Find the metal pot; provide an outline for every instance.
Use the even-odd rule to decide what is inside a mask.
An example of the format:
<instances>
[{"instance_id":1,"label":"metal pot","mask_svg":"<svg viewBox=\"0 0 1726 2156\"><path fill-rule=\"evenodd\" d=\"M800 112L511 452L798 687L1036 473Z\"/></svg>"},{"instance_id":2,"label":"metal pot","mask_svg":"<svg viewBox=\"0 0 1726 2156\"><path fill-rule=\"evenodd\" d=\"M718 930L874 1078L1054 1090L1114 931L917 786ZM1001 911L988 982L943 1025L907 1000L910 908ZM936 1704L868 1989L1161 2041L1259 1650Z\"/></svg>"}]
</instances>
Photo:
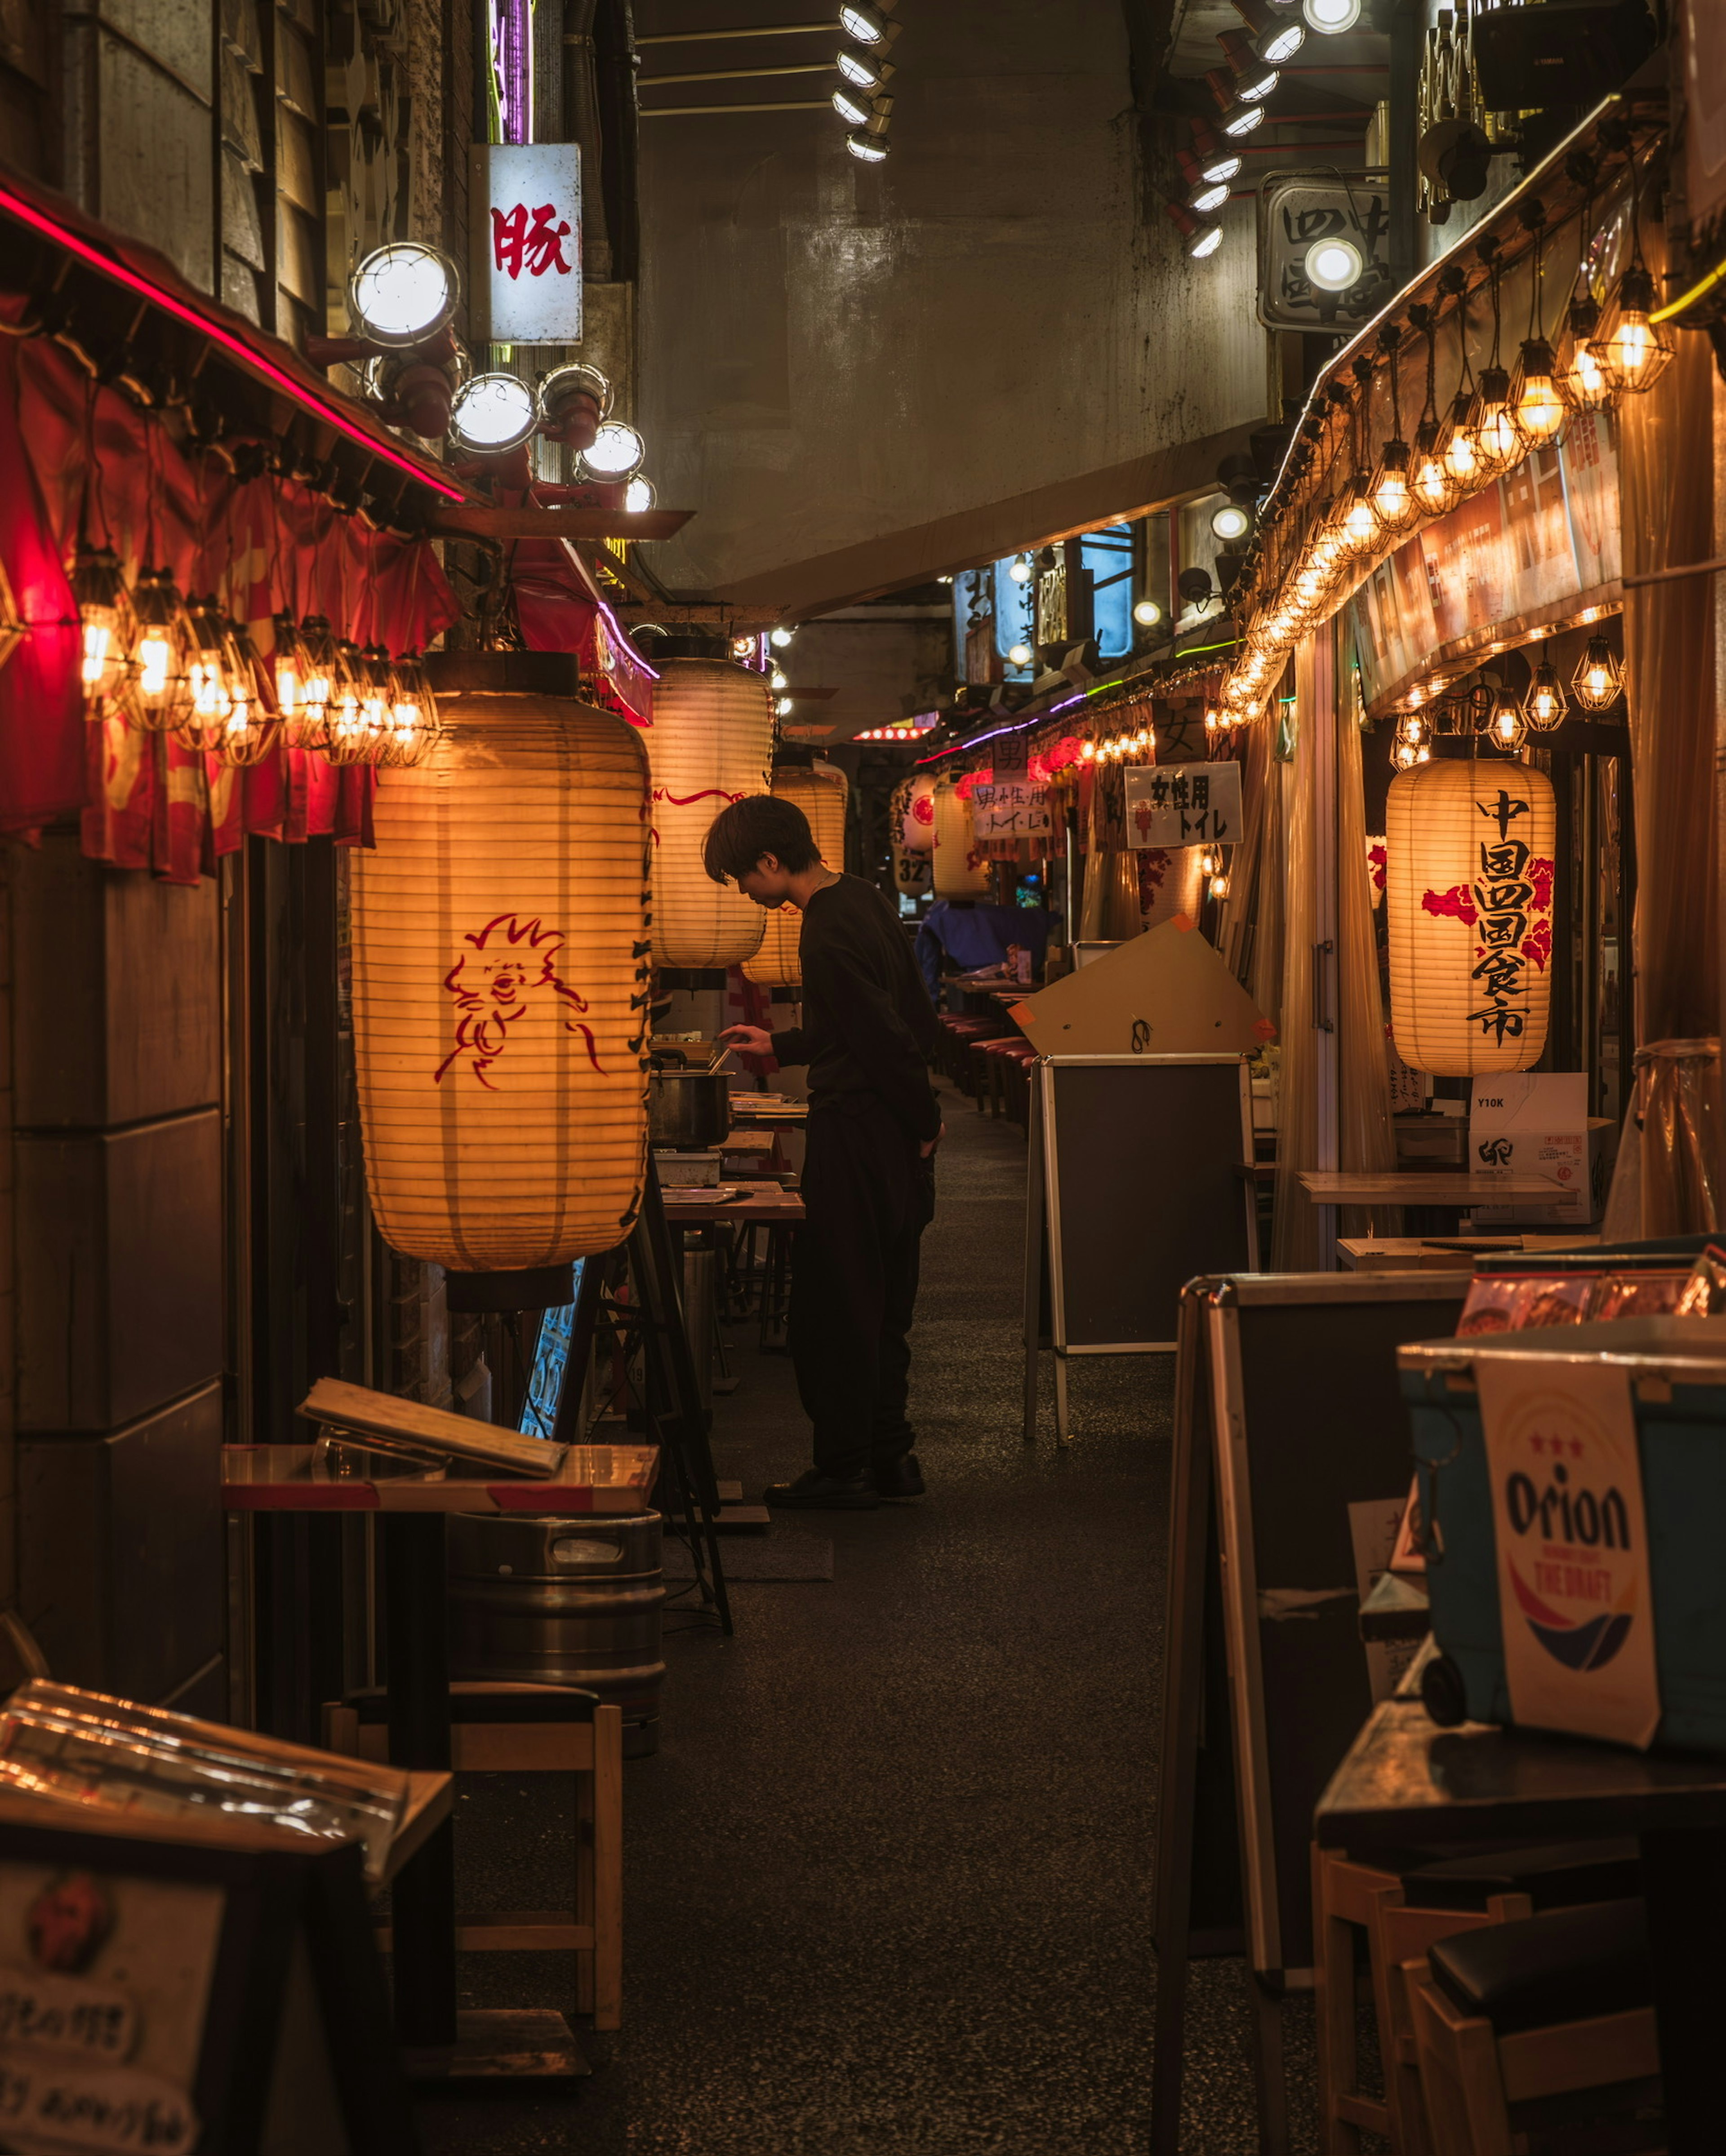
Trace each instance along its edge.
<instances>
[{"instance_id":1,"label":"metal pot","mask_svg":"<svg viewBox=\"0 0 1726 2156\"><path fill-rule=\"evenodd\" d=\"M718 1071L655 1067L650 1071L649 1084L650 1135L655 1147L708 1149L716 1146L728 1134L732 1126L728 1078Z\"/></svg>"}]
</instances>

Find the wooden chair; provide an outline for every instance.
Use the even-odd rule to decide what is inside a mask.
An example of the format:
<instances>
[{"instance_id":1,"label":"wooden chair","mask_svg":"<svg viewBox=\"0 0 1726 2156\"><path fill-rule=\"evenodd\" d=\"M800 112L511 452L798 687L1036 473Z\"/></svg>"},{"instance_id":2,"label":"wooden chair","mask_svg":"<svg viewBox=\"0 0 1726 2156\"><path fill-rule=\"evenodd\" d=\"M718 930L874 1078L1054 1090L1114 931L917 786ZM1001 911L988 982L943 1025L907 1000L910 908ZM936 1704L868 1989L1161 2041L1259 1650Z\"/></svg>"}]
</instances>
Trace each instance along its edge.
<instances>
[{"instance_id":1,"label":"wooden chair","mask_svg":"<svg viewBox=\"0 0 1726 2156\"><path fill-rule=\"evenodd\" d=\"M576 1862L573 1911L489 1912L458 1918L457 1946L465 1951L573 1951L577 1956L578 2006L602 2030L620 2027L622 1978L622 1712L588 1692L565 1686L458 1681L451 1684L452 1766L459 1772L564 1772L577 1776ZM370 1688L324 1707L325 1744L331 1751L383 1761L388 1753L388 1701L383 1691ZM380 1946L390 1949L389 1927L379 1926Z\"/></svg>"},{"instance_id":2,"label":"wooden chair","mask_svg":"<svg viewBox=\"0 0 1726 2156\"><path fill-rule=\"evenodd\" d=\"M1315 2009L1322 2156L1356 2156L1362 2130L1386 2137L1398 2156L1431 2156L1410 2008L1400 1976L1401 1964L1423 1958L1437 1941L1484 1928L1524 1920L1539 1911L1600 1902L1635 1892L1640 1878L1634 1842L1548 1845L1428 1862L1412 1852L1407 1865L1395 1868L1362 1864L1341 1851L1314 1850ZM1357 2039L1356 1949L1359 1933L1364 1933L1384 2086L1383 2097L1372 2097L1360 2088Z\"/></svg>"},{"instance_id":3,"label":"wooden chair","mask_svg":"<svg viewBox=\"0 0 1726 2156\"><path fill-rule=\"evenodd\" d=\"M1558 2100L1619 2085L1625 2092L1624 2109L1652 2097L1659 2061L1642 1903L1630 1899L1551 1913L1436 1943L1425 1959L1406 1963L1400 1971L1410 2004L1434 2156L1514 2156L1525 2133L1539 2124L1549 2149L1557 2143L1554 2127ZM1587 2127L1598 2128L1599 2105L1588 2106ZM1657 2131L1643 2146L1661 2146Z\"/></svg>"}]
</instances>

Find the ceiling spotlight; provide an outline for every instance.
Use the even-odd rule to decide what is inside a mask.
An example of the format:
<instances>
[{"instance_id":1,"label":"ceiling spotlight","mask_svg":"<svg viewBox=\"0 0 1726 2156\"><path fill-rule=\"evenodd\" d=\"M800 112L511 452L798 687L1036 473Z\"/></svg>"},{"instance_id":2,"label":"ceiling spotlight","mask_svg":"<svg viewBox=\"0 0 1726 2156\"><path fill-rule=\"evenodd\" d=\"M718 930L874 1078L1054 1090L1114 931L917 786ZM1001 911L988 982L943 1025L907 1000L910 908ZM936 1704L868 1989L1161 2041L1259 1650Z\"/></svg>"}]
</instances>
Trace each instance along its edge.
<instances>
[{"instance_id":1,"label":"ceiling spotlight","mask_svg":"<svg viewBox=\"0 0 1726 2156\"><path fill-rule=\"evenodd\" d=\"M1229 198L1230 189L1226 181L1214 182L1202 181L1189 192L1187 206L1199 215L1207 215L1221 208Z\"/></svg>"},{"instance_id":2,"label":"ceiling spotlight","mask_svg":"<svg viewBox=\"0 0 1726 2156\"><path fill-rule=\"evenodd\" d=\"M769 641L775 648L782 649L788 648L792 642L795 633L795 625L780 625L773 628L769 634Z\"/></svg>"},{"instance_id":3,"label":"ceiling spotlight","mask_svg":"<svg viewBox=\"0 0 1726 2156\"><path fill-rule=\"evenodd\" d=\"M347 299L351 316L367 339L387 346L408 347L428 339L450 322L460 300L460 275L455 262L436 249L415 242L395 242L372 251L362 260L349 280Z\"/></svg>"},{"instance_id":4,"label":"ceiling spotlight","mask_svg":"<svg viewBox=\"0 0 1726 2156\"><path fill-rule=\"evenodd\" d=\"M775 692L783 692L789 686L789 680L783 670L776 665L773 670L769 677L769 685Z\"/></svg>"},{"instance_id":5,"label":"ceiling spotlight","mask_svg":"<svg viewBox=\"0 0 1726 2156\"><path fill-rule=\"evenodd\" d=\"M1012 581L1022 585L1031 581L1035 570L1027 553L1020 552L1014 560L1009 567L1009 575Z\"/></svg>"},{"instance_id":6,"label":"ceiling spotlight","mask_svg":"<svg viewBox=\"0 0 1726 2156\"><path fill-rule=\"evenodd\" d=\"M656 499L656 492L651 482L639 475L629 480L625 491L624 506L626 512L633 515L644 513L654 507Z\"/></svg>"},{"instance_id":7,"label":"ceiling spotlight","mask_svg":"<svg viewBox=\"0 0 1726 2156\"><path fill-rule=\"evenodd\" d=\"M1241 81L1239 93L1243 101L1259 102L1269 98L1280 83L1280 73L1277 69L1260 64L1249 70Z\"/></svg>"},{"instance_id":8,"label":"ceiling spotlight","mask_svg":"<svg viewBox=\"0 0 1726 2156\"><path fill-rule=\"evenodd\" d=\"M846 147L852 156L863 162L885 162L889 154L889 144L884 137L853 131L846 136Z\"/></svg>"},{"instance_id":9,"label":"ceiling spotlight","mask_svg":"<svg viewBox=\"0 0 1726 2156\"><path fill-rule=\"evenodd\" d=\"M1034 655L1032 647L1021 641L1015 644L1010 647L1007 655L1009 661L1014 665L1022 667L1029 665L1031 662Z\"/></svg>"},{"instance_id":10,"label":"ceiling spotlight","mask_svg":"<svg viewBox=\"0 0 1726 2156\"><path fill-rule=\"evenodd\" d=\"M645 444L639 432L626 422L609 418L599 428L591 445L581 453L581 463L588 476L602 480L614 481L634 478L645 459Z\"/></svg>"},{"instance_id":11,"label":"ceiling spotlight","mask_svg":"<svg viewBox=\"0 0 1726 2156\"><path fill-rule=\"evenodd\" d=\"M1227 544L1245 538L1252 528L1252 518L1249 511L1241 505L1230 502L1221 505L1211 514L1210 523L1213 536Z\"/></svg>"},{"instance_id":12,"label":"ceiling spotlight","mask_svg":"<svg viewBox=\"0 0 1726 2156\"><path fill-rule=\"evenodd\" d=\"M866 0L843 0L838 12L840 24L845 35L857 43L870 47L886 45L896 37L902 26L888 21L885 8L867 4Z\"/></svg>"},{"instance_id":13,"label":"ceiling spotlight","mask_svg":"<svg viewBox=\"0 0 1726 2156\"><path fill-rule=\"evenodd\" d=\"M609 378L596 369L579 362L555 369L541 382L537 398L540 430L548 439L564 442L579 452L590 443L611 408L614 394Z\"/></svg>"},{"instance_id":14,"label":"ceiling spotlight","mask_svg":"<svg viewBox=\"0 0 1726 2156\"><path fill-rule=\"evenodd\" d=\"M1269 26L1254 43L1253 50L1262 63L1273 67L1280 67L1294 56L1306 41L1306 28L1299 20Z\"/></svg>"},{"instance_id":15,"label":"ceiling spotlight","mask_svg":"<svg viewBox=\"0 0 1726 2156\"><path fill-rule=\"evenodd\" d=\"M1213 130L1204 119L1195 117L1189 121L1193 156L1200 177L1212 182L1235 179L1242 169L1242 158L1219 141Z\"/></svg>"},{"instance_id":16,"label":"ceiling spotlight","mask_svg":"<svg viewBox=\"0 0 1726 2156\"><path fill-rule=\"evenodd\" d=\"M1259 52L1259 42L1238 28L1219 33L1219 38L1233 74L1237 95L1248 101L1261 101L1275 90L1279 78L1275 64L1267 64ZM1286 29L1271 34L1285 38Z\"/></svg>"},{"instance_id":17,"label":"ceiling spotlight","mask_svg":"<svg viewBox=\"0 0 1726 2156\"><path fill-rule=\"evenodd\" d=\"M1339 293L1349 290L1364 274L1364 262L1360 249L1347 239L1330 238L1315 243L1307 250L1305 266L1307 280L1318 290Z\"/></svg>"},{"instance_id":18,"label":"ceiling spotlight","mask_svg":"<svg viewBox=\"0 0 1726 2156\"><path fill-rule=\"evenodd\" d=\"M865 127L872 116L871 110L844 88L833 92L831 101L834 109L848 125L854 127Z\"/></svg>"},{"instance_id":19,"label":"ceiling spotlight","mask_svg":"<svg viewBox=\"0 0 1726 2156\"><path fill-rule=\"evenodd\" d=\"M891 64L876 61L864 54L842 51L836 56L836 64L843 77L855 87L872 93L880 91L894 70Z\"/></svg>"},{"instance_id":20,"label":"ceiling spotlight","mask_svg":"<svg viewBox=\"0 0 1726 2156\"><path fill-rule=\"evenodd\" d=\"M535 396L518 377L506 372L495 372L474 376L458 390L452 405L449 432L460 446L470 451L490 454L508 450L525 442L534 433L538 416Z\"/></svg>"},{"instance_id":21,"label":"ceiling spotlight","mask_svg":"<svg viewBox=\"0 0 1726 2156\"><path fill-rule=\"evenodd\" d=\"M1147 598L1136 602L1133 610L1133 619L1141 625L1148 627L1157 625L1163 619L1163 608L1155 600Z\"/></svg>"},{"instance_id":22,"label":"ceiling spotlight","mask_svg":"<svg viewBox=\"0 0 1726 2156\"><path fill-rule=\"evenodd\" d=\"M1189 239L1187 249L1189 256L1196 259L1206 259L1215 252L1221 244L1223 234L1221 224L1213 223L1204 226Z\"/></svg>"},{"instance_id":23,"label":"ceiling spotlight","mask_svg":"<svg viewBox=\"0 0 1726 2156\"><path fill-rule=\"evenodd\" d=\"M1362 14L1362 0L1302 0L1302 9L1307 22L1317 33L1327 35L1341 35L1356 26Z\"/></svg>"},{"instance_id":24,"label":"ceiling spotlight","mask_svg":"<svg viewBox=\"0 0 1726 2156\"><path fill-rule=\"evenodd\" d=\"M1241 100L1224 113L1220 124L1225 135L1233 139L1240 139L1261 125L1266 116L1263 103Z\"/></svg>"}]
</instances>

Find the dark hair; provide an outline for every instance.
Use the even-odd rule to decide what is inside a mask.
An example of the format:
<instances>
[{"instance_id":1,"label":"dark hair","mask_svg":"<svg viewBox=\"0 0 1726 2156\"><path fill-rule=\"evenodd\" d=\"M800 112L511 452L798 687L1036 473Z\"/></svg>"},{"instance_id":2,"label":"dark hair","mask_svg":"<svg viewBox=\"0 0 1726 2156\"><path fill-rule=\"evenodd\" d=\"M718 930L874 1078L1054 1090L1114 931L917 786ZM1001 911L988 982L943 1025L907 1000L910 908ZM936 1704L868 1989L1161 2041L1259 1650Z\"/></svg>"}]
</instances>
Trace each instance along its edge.
<instances>
[{"instance_id":1,"label":"dark hair","mask_svg":"<svg viewBox=\"0 0 1726 2156\"><path fill-rule=\"evenodd\" d=\"M793 803L764 794L742 797L721 812L711 824L703 845L704 865L710 877L717 882L740 878L753 868L763 854L773 854L785 870L794 873L817 865L821 856L805 814Z\"/></svg>"}]
</instances>

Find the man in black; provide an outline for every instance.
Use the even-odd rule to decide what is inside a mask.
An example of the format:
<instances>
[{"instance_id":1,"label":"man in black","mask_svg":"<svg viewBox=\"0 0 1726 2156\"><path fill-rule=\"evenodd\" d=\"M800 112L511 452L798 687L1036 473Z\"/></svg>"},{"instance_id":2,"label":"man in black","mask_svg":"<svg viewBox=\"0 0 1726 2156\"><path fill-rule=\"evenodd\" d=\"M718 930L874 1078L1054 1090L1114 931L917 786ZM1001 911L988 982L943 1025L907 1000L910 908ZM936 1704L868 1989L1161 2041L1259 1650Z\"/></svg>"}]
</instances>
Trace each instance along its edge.
<instances>
[{"instance_id":1,"label":"man in black","mask_svg":"<svg viewBox=\"0 0 1726 2156\"><path fill-rule=\"evenodd\" d=\"M760 1028L735 1025L722 1034L728 1045L809 1068L810 1107L801 1193L807 1218L798 1235L789 1311L789 1344L802 1402L814 1424L814 1467L794 1481L768 1487L769 1505L829 1509L871 1509L883 1498L914 1498L925 1491L907 1414L909 1340L918 1279L919 1239L934 1209L933 1154L943 1129L924 1057L938 1034L932 1004L891 901L873 886L824 865L806 818L794 804L763 795L736 801L717 817L705 840L705 866L717 882L730 877L763 908L791 903L800 908L804 1025L773 1034Z\"/></svg>"}]
</instances>

